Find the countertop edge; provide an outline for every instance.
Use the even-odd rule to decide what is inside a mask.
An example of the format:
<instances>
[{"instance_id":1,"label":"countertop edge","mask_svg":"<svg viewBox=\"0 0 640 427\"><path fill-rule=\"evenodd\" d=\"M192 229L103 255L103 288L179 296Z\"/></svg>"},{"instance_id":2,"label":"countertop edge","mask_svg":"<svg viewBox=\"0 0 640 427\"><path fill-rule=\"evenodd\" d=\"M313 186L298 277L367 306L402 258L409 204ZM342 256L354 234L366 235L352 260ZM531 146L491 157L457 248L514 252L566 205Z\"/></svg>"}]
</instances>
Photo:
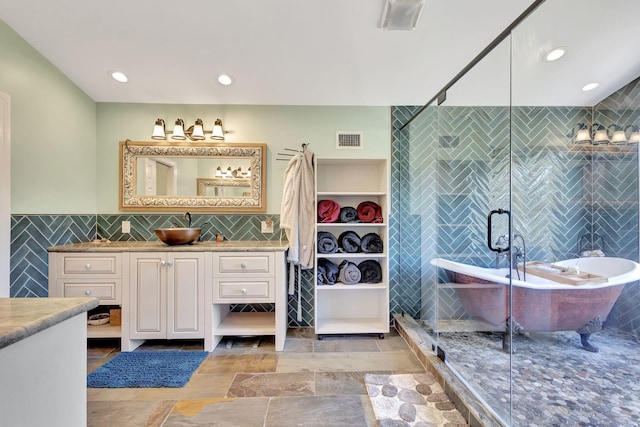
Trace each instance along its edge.
<instances>
[{"instance_id":1,"label":"countertop edge","mask_svg":"<svg viewBox=\"0 0 640 427\"><path fill-rule=\"evenodd\" d=\"M213 241L201 242L185 245L175 245L171 246L158 241L113 241L109 242L83 242L57 246L48 247L47 252L226 252L237 252L286 251L288 248L288 241L231 241L217 242Z\"/></svg>"},{"instance_id":2,"label":"countertop edge","mask_svg":"<svg viewBox=\"0 0 640 427\"><path fill-rule=\"evenodd\" d=\"M96 298L7 298L0 300L0 305L3 309L20 310L23 314L16 315L11 325L5 328L0 321L0 349L1 349L27 338L77 315L88 311L98 306L100 301ZM25 310L29 310L28 305L31 305L30 309L34 309L46 310L40 315L31 315L25 314ZM54 299L56 302L52 303Z\"/></svg>"}]
</instances>

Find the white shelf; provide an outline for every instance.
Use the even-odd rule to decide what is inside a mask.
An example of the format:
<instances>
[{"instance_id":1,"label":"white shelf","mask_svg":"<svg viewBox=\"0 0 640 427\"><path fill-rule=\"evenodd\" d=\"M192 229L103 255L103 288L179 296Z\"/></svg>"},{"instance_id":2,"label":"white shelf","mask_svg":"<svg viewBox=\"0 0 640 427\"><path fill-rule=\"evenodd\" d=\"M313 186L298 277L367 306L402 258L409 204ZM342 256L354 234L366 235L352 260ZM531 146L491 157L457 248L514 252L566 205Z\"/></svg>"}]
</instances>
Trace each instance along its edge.
<instances>
[{"instance_id":1,"label":"white shelf","mask_svg":"<svg viewBox=\"0 0 640 427\"><path fill-rule=\"evenodd\" d=\"M315 328L315 334L355 334L378 333L387 333L389 330L388 324L382 321L378 318L348 318L344 319L336 318L330 319L319 319Z\"/></svg>"},{"instance_id":2,"label":"white shelf","mask_svg":"<svg viewBox=\"0 0 640 427\"><path fill-rule=\"evenodd\" d=\"M386 253L367 253L357 252L355 253L332 253L328 254L318 253L317 256L319 258L361 258L365 259L380 258L385 258L387 257Z\"/></svg>"},{"instance_id":3,"label":"white shelf","mask_svg":"<svg viewBox=\"0 0 640 427\"><path fill-rule=\"evenodd\" d=\"M367 284L359 284L347 285L343 283L338 282L333 285L318 285L317 288L318 292L331 291L361 290L377 290L386 291L387 287L385 283Z\"/></svg>"},{"instance_id":4,"label":"white shelf","mask_svg":"<svg viewBox=\"0 0 640 427\"><path fill-rule=\"evenodd\" d=\"M247 335L275 335L276 331L275 322L275 312L230 312L213 331L214 335L240 336Z\"/></svg>"},{"instance_id":5,"label":"white shelf","mask_svg":"<svg viewBox=\"0 0 640 427\"><path fill-rule=\"evenodd\" d=\"M335 264L340 260L349 260L356 263L366 260L374 260L379 262L382 271L382 283L362 284L347 285L343 283L337 283L333 285L318 285L316 276L314 280L315 286L315 305L314 309L315 331L317 335L332 334L358 334L385 333L389 331L389 315L388 252L379 253L367 253L363 252L351 253L342 252L327 254L316 253L316 261L321 258L331 259ZM339 159L316 158L316 204L321 200L330 199L337 203L341 208L349 206L355 208L364 201L372 201L380 206L383 223L377 223L315 223L315 230L331 232L337 238L341 232L350 230L360 234L371 232L378 234L383 243L384 250L388 249L389 192L389 171L387 159Z\"/></svg>"},{"instance_id":6,"label":"white shelf","mask_svg":"<svg viewBox=\"0 0 640 427\"><path fill-rule=\"evenodd\" d=\"M340 227L353 228L374 227L386 227L386 223L350 223L334 222L332 223L317 223L317 227Z\"/></svg>"},{"instance_id":7,"label":"white shelf","mask_svg":"<svg viewBox=\"0 0 640 427\"><path fill-rule=\"evenodd\" d=\"M122 330L120 325L116 326L112 326L108 323L103 325L87 325L87 338L121 338L122 334Z\"/></svg>"},{"instance_id":8,"label":"white shelf","mask_svg":"<svg viewBox=\"0 0 640 427\"><path fill-rule=\"evenodd\" d=\"M362 197L373 197L386 196L386 192L376 191L364 191L360 192L346 191L348 192L342 191L320 191L316 193L318 197L332 196L341 197L349 196Z\"/></svg>"}]
</instances>

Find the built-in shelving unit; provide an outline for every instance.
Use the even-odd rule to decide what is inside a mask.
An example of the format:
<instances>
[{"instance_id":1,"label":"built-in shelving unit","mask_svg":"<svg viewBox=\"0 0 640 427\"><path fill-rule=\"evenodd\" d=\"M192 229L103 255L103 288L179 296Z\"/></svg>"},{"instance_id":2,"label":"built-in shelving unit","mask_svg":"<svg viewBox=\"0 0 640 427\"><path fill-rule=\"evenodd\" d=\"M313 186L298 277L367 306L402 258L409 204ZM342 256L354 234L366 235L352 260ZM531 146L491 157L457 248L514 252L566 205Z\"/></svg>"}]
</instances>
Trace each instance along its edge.
<instances>
[{"instance_id":1,"label":"built-in shelving unit","mask_svg":"<svg viewBox=\"0 0 640 427\"><path fill-rule=\"evenodd\" d=\"M344 231L353 231L361 237L369 233L375 233L380 236L384 248L382 253L337 253L325 254L316 252L316 266L314 284L315 307L314 316L316 333L321 340L324 335L339 334L378 334L382 339L389 330L389 282L388 259L389 177L389 173L386 159L352 159L316 158L316 207L321 200L333 200L341 207L356 207L363 202L370 201L380 205L383 220L379 223L343 223L339 222L327 223L315 222L316 237L320 231L331 232L337 239ZM380 265L383 279L378 283L345 284L338 281L334 285L318 284L317 261L322 257L338 265L345 260L358 264L366 260L376 260Z\"/></svg>"}]
</instances>

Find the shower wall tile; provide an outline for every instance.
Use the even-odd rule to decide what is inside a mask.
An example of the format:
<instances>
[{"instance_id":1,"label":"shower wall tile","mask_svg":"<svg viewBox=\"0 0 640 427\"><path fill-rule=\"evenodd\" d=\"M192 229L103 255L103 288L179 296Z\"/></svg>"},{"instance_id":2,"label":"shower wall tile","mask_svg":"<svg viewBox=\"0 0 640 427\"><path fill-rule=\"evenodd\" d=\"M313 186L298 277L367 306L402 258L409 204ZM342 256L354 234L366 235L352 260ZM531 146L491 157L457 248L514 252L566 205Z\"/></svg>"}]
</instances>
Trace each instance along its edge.
<instances>
[{"instance_id":1,"label":"shower wall tile","mask_svg":"<svg viewBox=\"0 0 640 427\"><path fill-rule=\"evenodd\" d=\"M528 260L552 261L576 256L581 237L586 235L585 246L597 246L594 235L604 236L606 255L638 260L639 221L638 214L638 161L636 149L620 154L569 150L571 129L577 123L639 123L640 80L636 80L592 109L579 107L514 107L510 111L504 107L428 107L400 132L400 124L406 123L414 108L394 107L393 184L397 202L392 204L399 225L390 234L399 233L398 286L402 295L403 311L426 320L434 320L436 306L439 316L456 319L465 317L453 293L438 292L435 287L437 271L428 261L440 255L481 266L495 266L495 257L486 249L486 215L490 209L509 207L509 189L513 187L512 204L515 231L525 236ZM606 323L630 331L637 331L640 326L640 314L636 308L640 302L639 284L628 284ZM509 169L509 155L512 159L512 175ZM419 246L419 253L409 250Z\"/></svg>"}]
</instances>

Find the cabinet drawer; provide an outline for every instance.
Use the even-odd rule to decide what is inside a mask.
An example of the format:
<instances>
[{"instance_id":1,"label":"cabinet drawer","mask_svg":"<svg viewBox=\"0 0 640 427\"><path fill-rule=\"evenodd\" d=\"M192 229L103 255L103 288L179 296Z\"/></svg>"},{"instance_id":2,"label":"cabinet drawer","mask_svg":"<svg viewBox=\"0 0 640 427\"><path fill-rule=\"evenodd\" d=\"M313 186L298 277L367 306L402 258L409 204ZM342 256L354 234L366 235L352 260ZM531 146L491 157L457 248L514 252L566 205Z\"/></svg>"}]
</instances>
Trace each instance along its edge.
<instances>
[{"instance_id":1,"label":"cabinet drawer","mask_svg":"<svg viewBox=\"0 0 640 427\"><path fill-rule=\"evenodd\" d=\"M120 272L120 259L119 254L93 256L85 255L65 255L60 258L61 265L60 271L63 276L82 275L88 275L119 276Z\"/></svg>"},{"instance_id":2,"label":"cabinet drawer","mask_svg":"<svg viewBox=\"0 0 640 427\"><path fill-rule=\"evenodd\" d=\"M245 254L221 255L214 255L214 274L225 275L244 275L246 274L273 275L273 258L271 254Z\"/></svg>"},{"instance_id":3,"label":"cabinet drawer","mask_svg":"<svg viewBox=\"0 0 640 427\"><path fill-rule=\"evenodd\" d=\"M119 293L120 285L119 281L104 281L87 283L86 281L82 282L72 282L64 281L59 284L62 289L62 295L65 297L89 297L98 298L101 304L120 304L120 297Z\"/></svg>"},{"instance_id":4,"label":"cabinet drawer","mask_svg":"<svg viewBox=\"0 0 640 427\"><path fill-rule=\"evenodd\" d=\"M240 280L219 280L213 290L218 289L213 295L213 303L222 302L229 303L236 302L240 303L259 302L274 302L274 279L267 279L263 280L244 281Z\"/></svg>"}]
</instances>

